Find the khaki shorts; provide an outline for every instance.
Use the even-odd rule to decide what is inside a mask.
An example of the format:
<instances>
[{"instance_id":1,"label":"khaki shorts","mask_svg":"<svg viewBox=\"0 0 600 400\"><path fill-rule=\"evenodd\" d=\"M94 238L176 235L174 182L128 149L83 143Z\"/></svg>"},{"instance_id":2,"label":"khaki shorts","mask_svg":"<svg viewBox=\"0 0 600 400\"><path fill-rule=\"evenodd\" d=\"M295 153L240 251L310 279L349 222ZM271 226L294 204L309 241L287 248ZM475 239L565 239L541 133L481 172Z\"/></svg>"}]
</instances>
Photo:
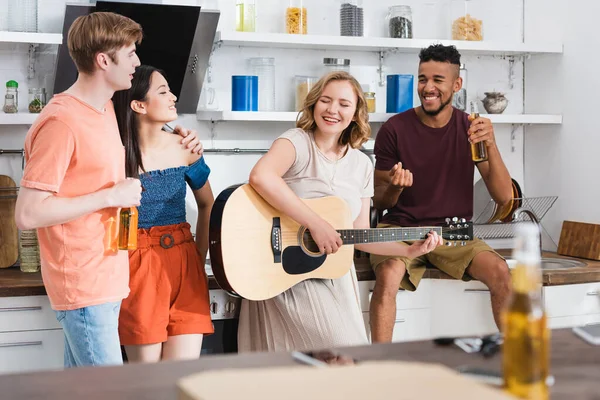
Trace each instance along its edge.
<instances>
[{"instance_id":1,"label":"khaki shorts","mask_svg":"<svg viewBox=\"0 0 600 400\"><path fill-rule=\"evenodd\" d=\"M473 240L467 241L465 245L447 246L443 245L438 247L428 254L412 259L406 257L386 256L370 254L370 262L374 271L383 262L390 259L395 259L404 262L407 272L404 276L401 282L400 287L406 290L415 291L419 284L427 268L428 263L456 279L467 281L472 279L465 271L477 254L485 251L489 251L504 259L482 240L476 238ZM395 225L387 224L378 224L377 228L396 227ZM412 242L399 242L409 246Z\"/></svg>"}]
</instances>

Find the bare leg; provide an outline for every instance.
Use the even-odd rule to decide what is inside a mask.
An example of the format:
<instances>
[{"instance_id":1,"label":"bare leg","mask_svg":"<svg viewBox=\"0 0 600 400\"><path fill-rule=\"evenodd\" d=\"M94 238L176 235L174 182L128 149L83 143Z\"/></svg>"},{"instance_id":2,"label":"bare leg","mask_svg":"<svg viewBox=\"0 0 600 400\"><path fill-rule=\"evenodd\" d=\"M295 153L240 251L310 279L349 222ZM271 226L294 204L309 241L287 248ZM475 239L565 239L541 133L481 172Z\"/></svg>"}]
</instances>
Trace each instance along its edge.
<instances>
[{"instance_id":1,"label":"bare leg","mask_svg":"<svg viewBox=\"0 0 600 400\"><path fill-rule=\"evenodd\" d=\"M489 251L485 251L476 255L469 266L466 271L469 275L485 284L490 289L492 309L495 322L501 332L501 313L511 293L511 275L507 263L495 254Z\"/></svg>"},{"instance_id":2,"label":"bare leg","mask_svg":"<svg viewBox=\"0 0 600 400\"><path fill-rule=\"evenodd\" d=\"M403 261L393 259L388 259L376 268L376 282L370 304L370 317L371 339L373 343L384 343L392 341L396 312L396 297L403 277L406 271L406 267Z\"/></svg>"},{"instance_id":3,"label":"bare leg","mask_svg":"<svg viewBox=\"0 0 600 400\"><path fill-rule=\"evenodd\" d=\"M129 363L154 363L160 361L162 348L162 343L155 343L157 344L135 345L129 345L125 346L126 355Z\"/></svg>"},{"instance_id":4,"label":"bare leg","mask_svg":"<svg viewBox=\"0 0 600 400\"><path fill-rule=\"evenodd\" d=\"M203 336L202 334L188 334L184 335L169 336L163 347L163 351L162 360L180 360L199 359L201 351Z\"/></svg>"}]
</instances>

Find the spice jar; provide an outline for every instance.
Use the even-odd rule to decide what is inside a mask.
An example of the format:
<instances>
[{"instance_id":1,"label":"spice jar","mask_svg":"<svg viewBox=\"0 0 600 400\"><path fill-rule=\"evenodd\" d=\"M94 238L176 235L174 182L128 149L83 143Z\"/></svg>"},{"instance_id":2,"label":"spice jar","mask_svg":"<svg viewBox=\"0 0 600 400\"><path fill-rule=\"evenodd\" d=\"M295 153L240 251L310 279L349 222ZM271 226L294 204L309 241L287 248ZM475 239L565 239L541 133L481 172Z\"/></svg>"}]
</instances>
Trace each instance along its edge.
<instances>
[{"instance_id":1,"label":"spice jar","mask_svg":"<svg viewBox=\"0 0 600 400\"><path fill-rule=\"evenodd\" d=\"M375 92L365 92L364 95L366 101L367 107L369 113L375 113L376 111L376 101Z\"/></svg>"},{"instance_id":2,"label":"spice jar","mask_svg":"<svg viewBox=\"0 0 600 400\"><path fill-rule=\"evenodd\" d=\"M46 93L44 88L29 88L29 97L28 108L30 113L40 113L46 104Z\"/></svg>"},{"instance_id":3,"label":"spice jar","mask_svg":"<svg viewBox=\"0 0 600 400\"><path fill-rule=\"evenodd\" d=\"M389 34L391 38L413 38L412 19L412 14L411 7L406 5L389 6L387 18L389 29Z\"/></svg>"},{"instance_id":4,"label":"spice jar","mask_svg":"<svg viewBox=\"0 0 600 400\"><path fill-rule=\"evenodd\" d=\"M9 112L16 113L18 110L18 84L15 80L11 80L6 83L5 107L5 112ZM14 107L14 111L6 111L6 106L7 102L10 103L8 109L12 110Z\"/></svg>"},{"instance_id":5,"label":"spice jar","mask_svg":"<svg viewBox=\"0 0 600 400\"><path fill-rule=\"evenodd\" d=\"M350 59L332 58L324 58L323 61L324 71L324 75L325 75L331 72L338 71L343 71L349 73L350 65Z\"/></svg>"},{"instance_id":6,"label":"spice jar","mask_svg":"<svg viewBox=\"0 0 600 400\"><path fill-rule=\"evenodd\" d=\"M245 32L256 32L256 13L255 0L236 0L236 31Z\"/></svg>"},{"instance_id":7,"label":"spice jar","mask_svg":"<svg viewBox=\"0 0 600 400\"><path fill-rule=\"evenodd\" d=\"M3 110L6 113L17 113L18 109L15 103L14 95L12 94L6 94L5 96L5 100Z\"/></svg>"},{"instance_id":8,"label":"spice jar","mask_svg":"<svg viewBox=\"0 0 600 400\"><path fill-rule=\"evenodd\" d=\"M340 15L340 36L351 36L362 37L364 30L364 11L362 5L362 0L341 0Z\"/></svg>"},{"instance_id":9,"label":"spice jar","mask_svg":"<svg viewBox=\"0 0 600 400\"><path fill-rule=\"evenodd\" d=\"M307 11L303 4L303 0L290 0L289 5L286 10L285 17L286 21L286 32L289 34L307 34Z\"/></svg>"},{"instance_id":10,"label":"spice jar","mask_svg":"<svg viewBox=\"0 0 600 400\"><path fill-rule=\"evenodd\" d=\"M319 78L311 76L294 76L295 88L295 111L301 111L303 107L306 96L317 82Z\"/></svg>"},{"instance_id":11,"label":"spice jar","mask_svg":"<svg viewBox=\"0 0 600 400\"><path fill-rule=\"evenodd\" d=\"M473 11L477 12L476 7L476 3L470 0L461 0L457 1L453 1L451 13L453 15L452 20L452 40L480 41L483 40L483 27L482 20L478 19L473 16Z\"/></svg>"}]
</instances>

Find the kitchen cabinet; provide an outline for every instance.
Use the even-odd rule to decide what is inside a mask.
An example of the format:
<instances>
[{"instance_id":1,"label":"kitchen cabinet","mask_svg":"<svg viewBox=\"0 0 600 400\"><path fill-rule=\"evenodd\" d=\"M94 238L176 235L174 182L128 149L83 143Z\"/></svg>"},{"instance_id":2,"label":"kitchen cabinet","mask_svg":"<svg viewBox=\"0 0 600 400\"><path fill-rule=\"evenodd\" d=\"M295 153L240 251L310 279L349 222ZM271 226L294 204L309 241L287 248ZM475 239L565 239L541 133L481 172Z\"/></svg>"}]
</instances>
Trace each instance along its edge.
<instances>
[{"instance_id":1,"label":"kitchen cabinet","mask_svg":"<svg viewBox=\"0 0 600 400\"><path fill-rule=\"evenodd\" d=\"M423 279L417 292L399 291L396 298L397 310L393 341L398 342L429 339L439 337L480 336L498 332L493 317L489 289L479 281L466 282L447 279ZM544 286L542 293L544 305L548 318L548 325L551 329L566 328L600 322L600 282L550 286ZM369 334L369 307L374 281L360 281L359 286L362 312L366 327Z\"/></svg>"},{"instance_id":2,"label":"kitchen cabinet","mask_svg":"<svg viewBox=\"0 0 600 400\"><path fill-rule=\"evenodd\" d=\"M10 373L32 371L48 369L62 369L64 361L64 339L63 332L55 316L55 312L51 308L47 296L25 296L21 297L0 297L0 373Z\"/></svg>"}]
</instances>

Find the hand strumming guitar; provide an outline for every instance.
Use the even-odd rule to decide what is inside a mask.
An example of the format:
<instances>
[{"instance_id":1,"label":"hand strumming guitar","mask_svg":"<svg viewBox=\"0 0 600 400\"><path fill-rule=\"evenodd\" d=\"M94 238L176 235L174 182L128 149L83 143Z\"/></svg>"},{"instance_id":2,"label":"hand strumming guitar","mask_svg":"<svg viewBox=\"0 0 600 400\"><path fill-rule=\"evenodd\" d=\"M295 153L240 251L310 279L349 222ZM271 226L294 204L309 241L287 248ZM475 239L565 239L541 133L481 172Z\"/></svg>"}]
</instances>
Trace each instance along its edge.
<instances>
[{"instance_id":1,"label":"hand strumming guitar","mask_svg":"<svg viewBox=\"0 0 600 400\"><path fill-rule=\"evenodd\" d=\"M322 254L334 254L343 244L340 233L335 230L330 224L321 217L317 217L313 223L306 225L312 237Z\"/></svg>"}]
</instances>

